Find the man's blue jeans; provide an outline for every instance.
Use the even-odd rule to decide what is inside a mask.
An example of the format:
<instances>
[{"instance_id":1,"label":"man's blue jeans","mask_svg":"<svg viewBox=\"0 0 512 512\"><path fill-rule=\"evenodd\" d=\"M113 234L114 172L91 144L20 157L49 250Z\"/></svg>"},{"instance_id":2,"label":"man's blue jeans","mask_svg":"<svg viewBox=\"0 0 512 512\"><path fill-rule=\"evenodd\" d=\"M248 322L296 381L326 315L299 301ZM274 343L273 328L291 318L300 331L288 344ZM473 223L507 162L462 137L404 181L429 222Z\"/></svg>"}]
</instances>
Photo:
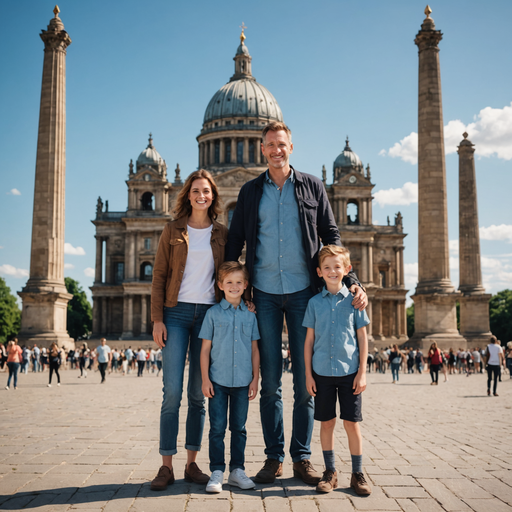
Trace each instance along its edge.
<instances>
[{"instance_id":1,"label":"man's blue jeans","mask_svg":"<svg viewBox=\"0 0 512 512\"><path fill-rule=\"evenodd\" d=\"M205 400L201 389L202 383L200 367L200 355L202 340L198 337L206 312L212 305L177 302L177 306L172 308L164 307L164 316L163 320L167 330L167 338L162 353L163 377L163 397L160 420L160 455L173 455L177 453L177 440L179 425L179 412L183 388L184 374L187 352L189 352L189 374L187 391L188 401L188 410L186 424L185 449L193 451L200 451L205 417Z\"/></svg>"},{"instance_id":2,"label":"man's blue jeans","mask_svg":"<svg viewBox=\"0 0 512 512\"><path fill-rule=\"evenodd\" d=\"M8 362L7 364L9 372L8 380L7 383L7 387L9 387L11 382L12 376L14 379L14 385L15 389L17 387L17 383L18 373L20 367L20 363L14 362Z\"/></svg>"},{"instance_id":3,"label":"man's blue jeans","mask_svg":"<svg viewBox=\"0 0 512 512\"><path fill-rule=\"evenodd\" d=\"M277 295L269 294L253 288L253 300L256 307L260 337L259 343L261 372L261 385L260 412L267 457L283 462L285 448L283 418L282 383L282 341L283 321L286 316L292 365L294 397L294 404L292 424L292 436L290 444L290 454L294 463L311 457L310 445L314 421L314 406L313 399L308 393L305 382L304 345L307 329L302 324L309 300L313 295L310 288L291 294Z\"/></svg>"},{"instance_id":4,"label":"man's blue jeans","mask_svg":"<svg viewBox=\"0 0 512 512\"><path fill-rule=\"evenodd\" d=\"M399 379L399 373L400 363L395 363L391 362L391 366L392 376L394 381L398 381Z\"/></svg>"},{"instance_id":5,"label":"man's blue jeans","mask_svg":"<svg viewBox=\"0 0 512 512\"><path fill-rule=\"evenodd\" d=\"M245 469L245 451L247 435L245 426L247 418L249 404L248 395L249 387L225 387L213 382L214 397L209 399L209 415L210 421L209 444L210 471L219 470L225 472L225 446L224 442L225 434L228 423L228 401L229 403L229 429L231 434L229 470L232 471L237 468Z\"/></svg>"}]
</instances>

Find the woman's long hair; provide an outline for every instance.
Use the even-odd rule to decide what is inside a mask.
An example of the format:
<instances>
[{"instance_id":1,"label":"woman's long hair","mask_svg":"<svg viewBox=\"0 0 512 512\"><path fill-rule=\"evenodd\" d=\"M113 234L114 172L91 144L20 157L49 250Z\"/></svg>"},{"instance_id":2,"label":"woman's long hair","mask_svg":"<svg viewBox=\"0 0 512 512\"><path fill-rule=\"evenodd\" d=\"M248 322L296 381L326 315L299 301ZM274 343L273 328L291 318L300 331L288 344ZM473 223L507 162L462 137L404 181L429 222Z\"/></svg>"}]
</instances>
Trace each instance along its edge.
<instances>
[{"instance_id":1,"label":"woman's long hair","mask_svg":"<svg viewBox=\"0 0 512 512\"><path fill-rule=\"evenodd\" d=\"M211 174L207 171L203 169L199 169L188 176L183 187L178 196L174 212L176 219L186 216L190 216L192 211L192 207L190 203L189 196L193 181L197 179L205 179L209 181L212 190L213 198L212 203L208 210L208 214L211 220L216 220L219 214L222 213L221 204L217 186Z\"/></svg>"}]
</instances>

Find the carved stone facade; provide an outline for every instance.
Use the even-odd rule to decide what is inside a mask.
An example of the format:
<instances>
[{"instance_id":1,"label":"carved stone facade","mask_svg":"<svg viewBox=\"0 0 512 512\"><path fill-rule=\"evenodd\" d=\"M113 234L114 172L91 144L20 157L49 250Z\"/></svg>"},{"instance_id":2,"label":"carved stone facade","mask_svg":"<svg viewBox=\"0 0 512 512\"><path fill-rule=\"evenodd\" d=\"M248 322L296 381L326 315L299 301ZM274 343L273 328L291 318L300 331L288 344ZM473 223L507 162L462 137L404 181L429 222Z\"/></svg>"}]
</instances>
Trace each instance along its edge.
<instances>
[{"instance_id":1,"label":"carved stone facade","mask_svg":"<svg viewBox=\"0 0 512 512\"><path fill-rule=\"evenodd\" d=\"M151 330L149 307L152 268L160 234L168 221L182 186L179 165L172 184L167 181L165 163L155 150L150 137L150 143L137 159L136 168L130 163L128 186L128 210L124 212L103 212L103 204L99 198L95 223L97 244L96 279L93 288L93 337L105 336L111 339L149 339ZM372 184L369 165L365 170L357 155L351 149L347 141L346 146L333 165L333 184L327 184L325 167L323 171L323 181L339 227L342 241L351 250L353 265L361 281L367 289L370 302L368 312L372 321L369 332L371 341L380 346L407 341L404 276L403 239L402 215L398 212L393 225L374 225L372 218ZM235 73L229 82L214 94L207 108L201 132L197 138L199 147L199 166L214 173L225 210L218 220L228 226L241 186L266 170L267 166L260 149L261 129L270 121L283 119L280 108L272 95L252 77L250 56L242 35L235 59Z\"/></svg>"}]
</instances>

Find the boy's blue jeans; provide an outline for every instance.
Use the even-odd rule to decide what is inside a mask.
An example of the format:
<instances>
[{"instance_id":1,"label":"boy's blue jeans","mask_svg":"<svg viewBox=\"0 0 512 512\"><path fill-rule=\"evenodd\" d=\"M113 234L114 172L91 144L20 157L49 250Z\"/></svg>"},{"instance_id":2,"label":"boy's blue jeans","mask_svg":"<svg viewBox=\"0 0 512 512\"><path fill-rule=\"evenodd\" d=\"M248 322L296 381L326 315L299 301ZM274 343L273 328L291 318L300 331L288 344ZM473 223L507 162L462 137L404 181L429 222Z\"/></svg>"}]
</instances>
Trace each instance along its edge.
<instances>
[{"instance_id":1,"label":"boy's blue jeans","mask_svg":"<svg viewBox=\"0 0 512 512\"><path fill-rule=\"evenodd\" d=\"M241 387L226 387L213 382L214 397L209 399L209 415L210 421L209 444L210 471L220 470L224 472L226 467L225 460L225 445L224 441L226 429L228 424L228 402L229 404L229 429L231 433L230 457L229 470L232 471L237 468L245 469L245 451L247 435L245 426L247 418L249 402L248 396L249 386Z\"/></svg>"}]
</instances>

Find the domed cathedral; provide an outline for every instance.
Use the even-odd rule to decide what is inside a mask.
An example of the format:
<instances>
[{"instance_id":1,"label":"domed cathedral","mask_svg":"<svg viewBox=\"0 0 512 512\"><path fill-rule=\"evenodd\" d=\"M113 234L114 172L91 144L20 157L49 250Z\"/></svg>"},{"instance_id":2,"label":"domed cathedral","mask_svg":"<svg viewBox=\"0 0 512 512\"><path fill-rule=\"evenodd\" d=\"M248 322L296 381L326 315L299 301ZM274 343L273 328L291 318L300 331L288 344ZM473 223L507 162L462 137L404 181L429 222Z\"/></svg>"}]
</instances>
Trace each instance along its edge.
<instances>
[{"instance_id":1,"label":"domed cathedral","mask_svg":"<svg viewBox=\"0 0 512 512\"><path fill-rule=\"evenodd\" d=\"M167 165L155 148L150 134L148 146L140 153L135 165L130 160L128 178L128 209L123 212L110 212L99 197L95 221L97 242L95 281L91 288L93 296L93 338L106 337L110 339L133 340L151 339L150 302L152 271L160 234L169 220L178 195L183 185L178 164L173 184L167 180ZM346 146L334 162L332 184L327 185L325 165L321 174L341 233L342 242L350 249L354 267L369 296L370 340L382 346L406 340L405 290L403 276L403 245L402 218L398 212L393 225L379 226L372 223L372 185L369 165L365 170L359 157L352 151L347 137ZM199 151L198 168L205 168L214 175L224 204L224 211L219 220L229 226L241 186L267 169L260 145L262 128L271 121L283 121L282 112L274 96L252 76L252 62L242 29L239 45L234 58L235 72L228 82L215 93L207 106L201 131L197 138Z\"/></svg>"},{"instance_id":2,"label":"domed cathedral","mask_svg":"<svg viewBox=\"0 0 512 512\"><path fill-rule=\"evenodd\" d=\"M333 166L332 184L327 186L325 165L322 171L322 177L339 230L342 242L351 252L352 265L361 282L366 288L369 299L368 313L371 321L368 332L369 338L378 346L385 346L396 342L400 344L407 340L406 311L405 303L407 291L404 284L403 238L404 239L402 215L398 211L392 225L388 217L387 225L374 225L372 217L372 190L375 185L371 181L370 164L365 169L362 162L356 153L352 151L347 137L344 149L335 160Z\"/></svg>"}]
</instances>

